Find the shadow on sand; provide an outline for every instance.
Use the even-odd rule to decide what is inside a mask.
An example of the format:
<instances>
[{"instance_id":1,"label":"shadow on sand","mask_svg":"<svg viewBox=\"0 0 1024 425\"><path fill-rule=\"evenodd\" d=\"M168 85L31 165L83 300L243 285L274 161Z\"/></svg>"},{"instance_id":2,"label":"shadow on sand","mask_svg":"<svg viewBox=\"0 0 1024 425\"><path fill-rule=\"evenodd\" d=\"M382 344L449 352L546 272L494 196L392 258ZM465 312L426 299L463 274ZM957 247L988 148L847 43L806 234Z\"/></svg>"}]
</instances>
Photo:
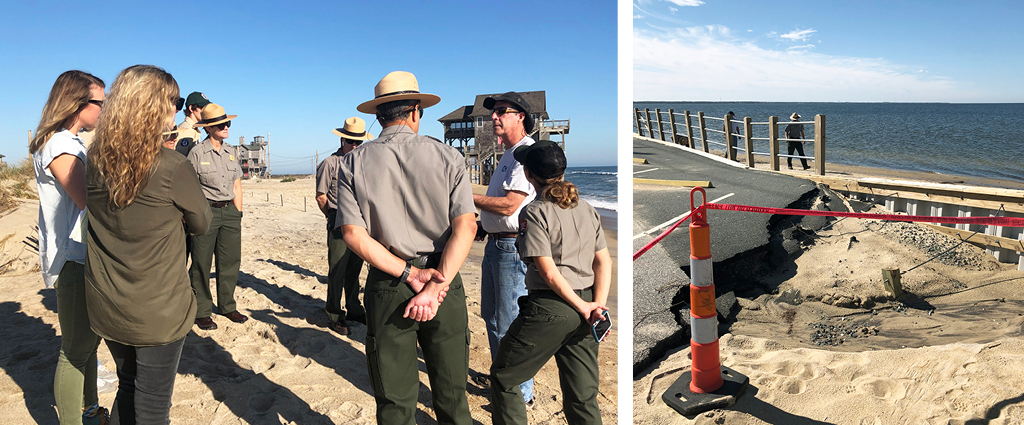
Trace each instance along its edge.
<instances>
[{"instance_id":1,"label":"shadow on sand","mask_svg":"<svg viewBox=\"0 0 1024 425\"><path fill-rule=\"evenodd\" d=\"M4 350L0 351L0 367L21 389L32 422L42 424L56 424L58 420L54 406L53 379L59 354L61 340L52 326L45 323L40 318L27 315L21 311L21 303L11 301L0 303L0 317L4 317L4 326L0 327L0 340L4 341ZM53 298L52 303L56 304L55 290L46 291Z\"/></svg>"}]
</instances>

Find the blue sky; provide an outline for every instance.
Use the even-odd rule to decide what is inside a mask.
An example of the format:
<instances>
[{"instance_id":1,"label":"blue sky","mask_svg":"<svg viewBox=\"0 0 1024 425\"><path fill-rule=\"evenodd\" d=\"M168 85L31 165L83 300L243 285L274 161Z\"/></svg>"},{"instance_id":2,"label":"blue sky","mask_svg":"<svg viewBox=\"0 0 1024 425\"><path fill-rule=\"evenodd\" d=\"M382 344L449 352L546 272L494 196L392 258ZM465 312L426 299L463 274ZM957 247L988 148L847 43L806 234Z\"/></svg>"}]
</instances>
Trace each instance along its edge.
<instances>
[{"instance_id":1,"label":"blue sky","mask_svg":"<svg viewBox=\"0 0 1024 425\"><path fill-rule=\"evenodd\" d=\"M547 109L552 119L571 119L571 132L566 137L569 166L608 165L616 164L616 74L617 54L616 3L604 1L587 3L538 1L508 2L401 1L303 2L172 2L158 6L150 2L52 2L16 1L0 4L0 92L4 95L0 105L0 151L8 161L27 156L27 130L34 130L51 86L60 72L78 68L100 77L110 86L119 71L134 64L155 64L174 74L184 96L197 89L239 118L232 122L230 143L270 133L272 166L275 173L310 173L316 150L321 158L339 147L338 138L329 131L353 115L371 122L372 118L355 110L358 104L373 97L373 86L390 71L403 70L416 74L422 91L439 95L442 103L426 110L421 133L443 138L439 117L473 102L475 94L511 91L547 90ZM376 124L370 131L376 135L381 128Z\"/></svg>"},{"instance_id":2,"label":"blue sky","mask_svg":"<svg viewBox=\"0 0 1024 425\"><path fill-rule=\"evenodd\" d=\"M1024 102L1024 48L1020 47L1024 37L1024 3L1018 0L977 2L949 1L804 1L773 2L738 0L633 0L633 22L634 100L913 102Z\"/></svg>"}]
</instances>

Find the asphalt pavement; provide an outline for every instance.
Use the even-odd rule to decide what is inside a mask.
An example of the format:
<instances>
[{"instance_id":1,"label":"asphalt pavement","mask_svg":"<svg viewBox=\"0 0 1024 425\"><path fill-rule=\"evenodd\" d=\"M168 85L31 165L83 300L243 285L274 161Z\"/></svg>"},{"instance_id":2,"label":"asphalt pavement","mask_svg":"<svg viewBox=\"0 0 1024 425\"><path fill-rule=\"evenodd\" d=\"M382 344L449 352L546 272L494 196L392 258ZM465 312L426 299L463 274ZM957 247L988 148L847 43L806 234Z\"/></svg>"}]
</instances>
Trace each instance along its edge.
<instances>
[{"instance_id":1,"label":"asphalt pavement","mask_svg":"<svg viewBox=\"0 0 1024 425\"><path fill-rule=\"evenodd\" d=\"M689 266L688 221L633 263L634 368L635 374L671 349L689 343L689 330L686 324L689 280L683 270ZM707 202L726 196L720 203L782 208L793 207L817 189L812 181L769 171L738 167L723 158L713 158L708 154L682 149L677 145L640 138L633 138L633 158L647 159L648 164L633 164L634 177L648 179L711 181L712 188L706 188ZM707 216L711 231L711 249L716 271L716 287L720 264L765 247L769 242L769 222L773 215L729 211L709 210ZM690 210L690 187L679 187L646 185L634 188L633 235L641 234ZM662 232L657 231L633 240L633 252L637 251Z\"/></svg>"}]
</instances>

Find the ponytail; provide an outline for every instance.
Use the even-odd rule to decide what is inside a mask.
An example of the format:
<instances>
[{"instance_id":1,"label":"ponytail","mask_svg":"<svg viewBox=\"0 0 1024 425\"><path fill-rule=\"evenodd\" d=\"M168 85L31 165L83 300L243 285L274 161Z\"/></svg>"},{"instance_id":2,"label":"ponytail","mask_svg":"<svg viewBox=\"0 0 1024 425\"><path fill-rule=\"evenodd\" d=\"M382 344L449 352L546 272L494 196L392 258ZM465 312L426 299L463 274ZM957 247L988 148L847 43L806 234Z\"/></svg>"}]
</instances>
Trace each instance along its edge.
<instances>
[{"instance_id":1,"label":"ponytail","mask_svg":"<svg viewBox=\"0 0 1024 425\"><path fill-rule=\"evenodd\" d=\"M557 205L562 209L575 208L578 204L579 195L577 187L573 184L564 180L562 175L544 180L544 185L539 195L544 199Z\"/></svg>"}]
</instances>

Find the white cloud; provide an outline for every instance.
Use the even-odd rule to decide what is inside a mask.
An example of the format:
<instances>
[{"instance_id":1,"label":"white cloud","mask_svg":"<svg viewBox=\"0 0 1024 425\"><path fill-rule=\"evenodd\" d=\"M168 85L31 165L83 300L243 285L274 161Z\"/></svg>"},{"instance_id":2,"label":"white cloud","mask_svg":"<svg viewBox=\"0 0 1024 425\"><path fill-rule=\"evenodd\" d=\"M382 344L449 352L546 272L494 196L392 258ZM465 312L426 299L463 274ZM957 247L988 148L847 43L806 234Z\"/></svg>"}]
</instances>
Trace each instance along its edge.
<instances>
[{"instance_id":1,"label":"white cloud","mask_svg":"<svg viewBox=\"0 0 1024 425\"><path fill-rule=\"evenodd\" d=\"M814 48L816 46L813 44L805 44L807 45L793 46L786 49L790 51L801 50L806 50Z\"/></svg>"},{"instance_id":2,"label":"white cloud","mask_svg":"<svg viewBox=\"0 0 1024 425\"><path fill-rule=\"evenodd\" d=\"M637 14L639 15L634 15L633 18L636 19L643 19L644 17L645 16L641 15Z\"/></svg>"},{"instance_id":3,"label":"white cloud","mask_svg":"<svg viewBox=\"0 0 1024 425\"><path fill-rule=\"evenodd\" d=\"M671 7L669 7L670 12L674 14L676 12L680 9L677 8Z\"/></svg>"},{"instance_id":4,"label":"white cloud","mask_svg":"<svg viewBox=\"0 0 1024 425\"><path fill-rule=\"evenodd\" d=\"M818 31L811 29L801 30L797 29L786 34L780 36L781 38L786 39L793 41L805 41L814 33Z\"/></svg>"},{"instance_id":5,"label":"white cloud","mask_svg":"<svg viewBox=\"0 0 1024 425\"><path fill-rule=\"evenodd\" d=\"M679 6L691 6L696 7L705 4L704 1L698 0L664 0L673 3Z\"/></svg>"},{"instance_id":6,"label":"white cloud","mask_svg":"<svg viewBox=\"0 0 1024 425\"><path fill-rule=\"evenodd\" d=\"M728 27L712 25L675 29L657 33L647 30L633 30L634 100L817 101L878 102L965 102L978 101L979 94L963 89L954 80L916 72L920 67L912 68L883 59L836 56L809 51L811 44L795 50L773 50L760 47L752 42L731 37Z\"/></svg>"}]
</instances>

